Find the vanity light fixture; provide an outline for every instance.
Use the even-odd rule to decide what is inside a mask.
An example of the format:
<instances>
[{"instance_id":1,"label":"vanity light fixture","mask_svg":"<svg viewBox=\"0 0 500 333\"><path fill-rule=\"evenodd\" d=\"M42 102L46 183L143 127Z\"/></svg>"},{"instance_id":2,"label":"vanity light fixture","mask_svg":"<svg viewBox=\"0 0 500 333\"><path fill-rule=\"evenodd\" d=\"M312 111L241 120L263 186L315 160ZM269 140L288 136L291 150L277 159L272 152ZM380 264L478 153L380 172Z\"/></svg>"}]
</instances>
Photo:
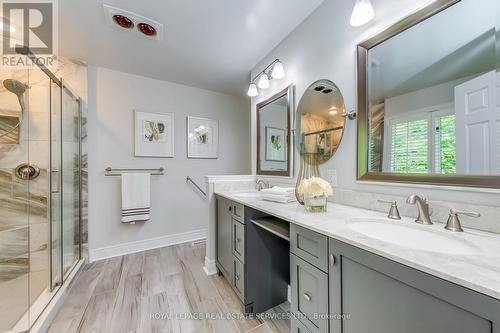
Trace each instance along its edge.
<instances>
[{"instance_id":1,"label":"vanity light fixture","mask_svg":"<svg viewBox=\"0 0 500 333\"><path fill-rule=\"evenodd\" d=\"M358 27L363 25L367 23L373 19L374 15L374 9L372 5L371 0L356 0L350 21L350 25L354 27Z\"/></svg>"},{"instance_id":2,"label":"vanity light fixture","mask_svg":"<svg viewBox=\"0 0 500 333\"><path fill-rule=\"evenodd\" d=\"M284 78L285 74L284 68L282 63L279 61L275 63L272 72L272 78L276 79L280 79Z\"/></svg>"},{"instance_id":3,"label":"vanity light fixture","mask_svg":"<svg viewBox=\"0 0 500 333\"><path fill-rule=\"evenodd\" d=\"M247 95L251 97L254 97L259 95L257 87L255 83L251 83L248 90Z\"/></svg>"},{"instance_id":4,"label":"vanity light fixture","mask_svg":"<svg viewBox=\"0 0 500 333\"><path fill-rule=\"evenodd\" d=\"M247 93L248 96L253 97L260 95L257 87L261 89L266 89L270 87L270 80L275 79L281 79L285 77L285 72L284 67L282 63L279 59L276 59L263 70L259 73L251 80ZM258 81L256 85L256 80Z\"/></svg>"},{"instance_id":5,"label":"vanity light fixture","mask_svg":"<svg viewBox=\"0 0 500 333\"><path fill-rule=\"evenodd\" d=\"M270 85L269 78L267 74L264 73L260 75L260 78L258 83L258 87L262 89L266 89L270 87Z\"/></svg>"}]
</instances>

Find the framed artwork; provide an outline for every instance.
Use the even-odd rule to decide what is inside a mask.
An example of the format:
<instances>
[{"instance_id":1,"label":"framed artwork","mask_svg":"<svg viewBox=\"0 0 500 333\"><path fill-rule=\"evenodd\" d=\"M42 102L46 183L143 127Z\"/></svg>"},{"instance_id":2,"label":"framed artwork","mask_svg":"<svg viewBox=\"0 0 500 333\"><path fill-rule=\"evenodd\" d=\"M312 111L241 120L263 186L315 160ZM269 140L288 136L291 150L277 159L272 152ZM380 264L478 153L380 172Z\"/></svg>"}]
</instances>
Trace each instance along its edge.
<instances>
[{"instance_id":1,"label":"framed artwork","mask_svg":"<svg viewBox=\"0 0 500 333\"><path fill-rule=\"evenodd\" d=\"M286 161L286 153L287 149L286 144L286 133L285 129L276 128L272 127L265 127L265 157L266 161L280 161L278 162Z\"/></svg>"},{"instance_id":2,"label":"framed artwork","mask_svg":"<svg viewBox=\"0 0 500 333\"><path fill-rule=\"evenodd\" d=\"M218 140L219 142L218 120L205 118L187 116L187 158L195 158L216 159L218 156Z\"/></svg>"},{"instance_id":3,"label":"framed artwork","mask_svg":"<svg viewBox=\"0 0 500 333\"><path fill-rule=\"evenodd\" d=\"M135 121L135 156L140 157L174 157L174 115L170 113L162 114L138 111L134 111Z\"/></svg>"}]
</instances>

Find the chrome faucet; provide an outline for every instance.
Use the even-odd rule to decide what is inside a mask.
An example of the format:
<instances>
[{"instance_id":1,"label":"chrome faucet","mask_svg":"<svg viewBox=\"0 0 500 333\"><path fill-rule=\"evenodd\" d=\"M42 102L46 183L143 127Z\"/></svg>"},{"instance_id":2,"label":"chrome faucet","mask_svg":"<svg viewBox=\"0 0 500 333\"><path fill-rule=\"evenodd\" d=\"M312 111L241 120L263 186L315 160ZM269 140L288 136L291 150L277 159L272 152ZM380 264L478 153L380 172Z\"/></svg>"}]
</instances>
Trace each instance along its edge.
<instances>
[{"instance_id":1,"label":"chrome faucet","mask_svg":"<svg viewBox=\"0 0 500 333\"><path fill-rule=\"evenodd\" d=\"M450 212L445 229L456 232L463 232L463 228L462 228L460 220L458 216L461 215L465 215L471 217L477 218L481 216L480 213L476 212L460 211L453 209L451 209Z\"/></svg>"},{"instance_id":2,"label":"chrome faucet","mask_svg":"<svg viewBox=\"0 0 500 333\"><path fill-rule=\"evenodd\" d=\"M269 182L267 182L261 179L257 179L256 183L257 187L257 190L260 191L263 189L267 188L271 187L270 186Z\"/></svg>"},{"instance_id":3,"label":"chrome faucet","mask_svg":"<svg viewBox=\"0 0 500 333\"><path fill-rule=\"evenodd\" d=\"M416 204L418 209L418 215L415 221L415 222L420 224L431 225L433 224L430 217L429 210L429 205L426 199L417 195L410 195L407 199L407 203L410 204Z\"/></svg>"},{"instance_id":4,"label":"chrome faucet","mask_svg":"<svg viewBox=\"0 0 500 333\"><path fill-rule=\"evenodd\" d=\"M397 205L397 201L390 201L382 200L378 200L379 203L384 203L391 204L391 206L387 217L390 219L399 220L401 220L401 218Z\"/></svg>"}]
</instances>

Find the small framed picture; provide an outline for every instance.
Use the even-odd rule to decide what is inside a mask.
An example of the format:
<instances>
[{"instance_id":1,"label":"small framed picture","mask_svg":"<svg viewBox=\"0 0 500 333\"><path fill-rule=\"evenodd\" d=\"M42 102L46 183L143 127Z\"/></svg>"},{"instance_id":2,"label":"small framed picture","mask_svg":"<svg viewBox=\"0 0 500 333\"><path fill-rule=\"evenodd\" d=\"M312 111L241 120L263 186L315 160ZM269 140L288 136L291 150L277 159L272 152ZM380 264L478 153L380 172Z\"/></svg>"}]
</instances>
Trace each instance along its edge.
<instances>
[{"instance_id":1,"label":"small framed picture","mask_svg":"<svg viewBox=\"0 0 500 333\"><path fill-rule=\"evenodd\" d=\"M218 158L218 140L219 142L218 120L205 118L187 116L187 158L195 158L214 159Z\"/></svg>"},{"instance_id":2,"label":"small framed picture","mask_svg":"<svg viewBox=\"0 0 500 333\"><path fill-rule=\"evenodd\" d=\"M135 156L140 157L174 157L174 115L170 113L162 114L138 111L134 111L135 121Z\"/></svg>"},{"instance_id":3,"label":"small framed picture","mask_svg":"<svg viewBox=\"0 0 500 333\"><path fill-rule=\"evenodd\" d=\"M287 144L286 137L286 133L285 129L276 128L272 127L265 127L265 136L266 140L265 145L265 157L266 161L280 161L278 162L286 161L286 153L287 149L286 144Z\"/></svg>"}]
</instances>

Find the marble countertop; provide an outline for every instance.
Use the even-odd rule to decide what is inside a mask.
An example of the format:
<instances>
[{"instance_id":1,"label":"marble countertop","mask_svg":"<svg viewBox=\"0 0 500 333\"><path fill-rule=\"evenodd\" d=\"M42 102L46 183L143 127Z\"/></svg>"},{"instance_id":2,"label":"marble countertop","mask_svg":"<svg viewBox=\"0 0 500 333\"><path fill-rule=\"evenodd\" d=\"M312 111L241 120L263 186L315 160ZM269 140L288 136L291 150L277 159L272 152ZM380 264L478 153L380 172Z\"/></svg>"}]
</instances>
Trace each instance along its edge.
<instances>
[{"instance_id":1,"label":"marble countertop","mask_svg":"<svg viewBox=\"0 0 500 333\"><path fill-rule=\"evenodd\" d=\"M309 229L400 263L500 300L500 235L496 234L467 229L462 233L455 233L445 230L442 224L435 224L430 226L414 223L414 218L404 217L398 221L388 219L386 215L382 213L328 202L328 213L309 213L298 203L281 204L262 200L256 196L242 196L241 192L229 191L216 191L215 194ZM453 255L410 248L368 237L349 228L346 224L364 219L373 219L377 221L401 225L408 225L412 228L421 229L438 233L446 237L450 237L473 246L475 250L473 255Z\"/></svg>"}]
</instances>

